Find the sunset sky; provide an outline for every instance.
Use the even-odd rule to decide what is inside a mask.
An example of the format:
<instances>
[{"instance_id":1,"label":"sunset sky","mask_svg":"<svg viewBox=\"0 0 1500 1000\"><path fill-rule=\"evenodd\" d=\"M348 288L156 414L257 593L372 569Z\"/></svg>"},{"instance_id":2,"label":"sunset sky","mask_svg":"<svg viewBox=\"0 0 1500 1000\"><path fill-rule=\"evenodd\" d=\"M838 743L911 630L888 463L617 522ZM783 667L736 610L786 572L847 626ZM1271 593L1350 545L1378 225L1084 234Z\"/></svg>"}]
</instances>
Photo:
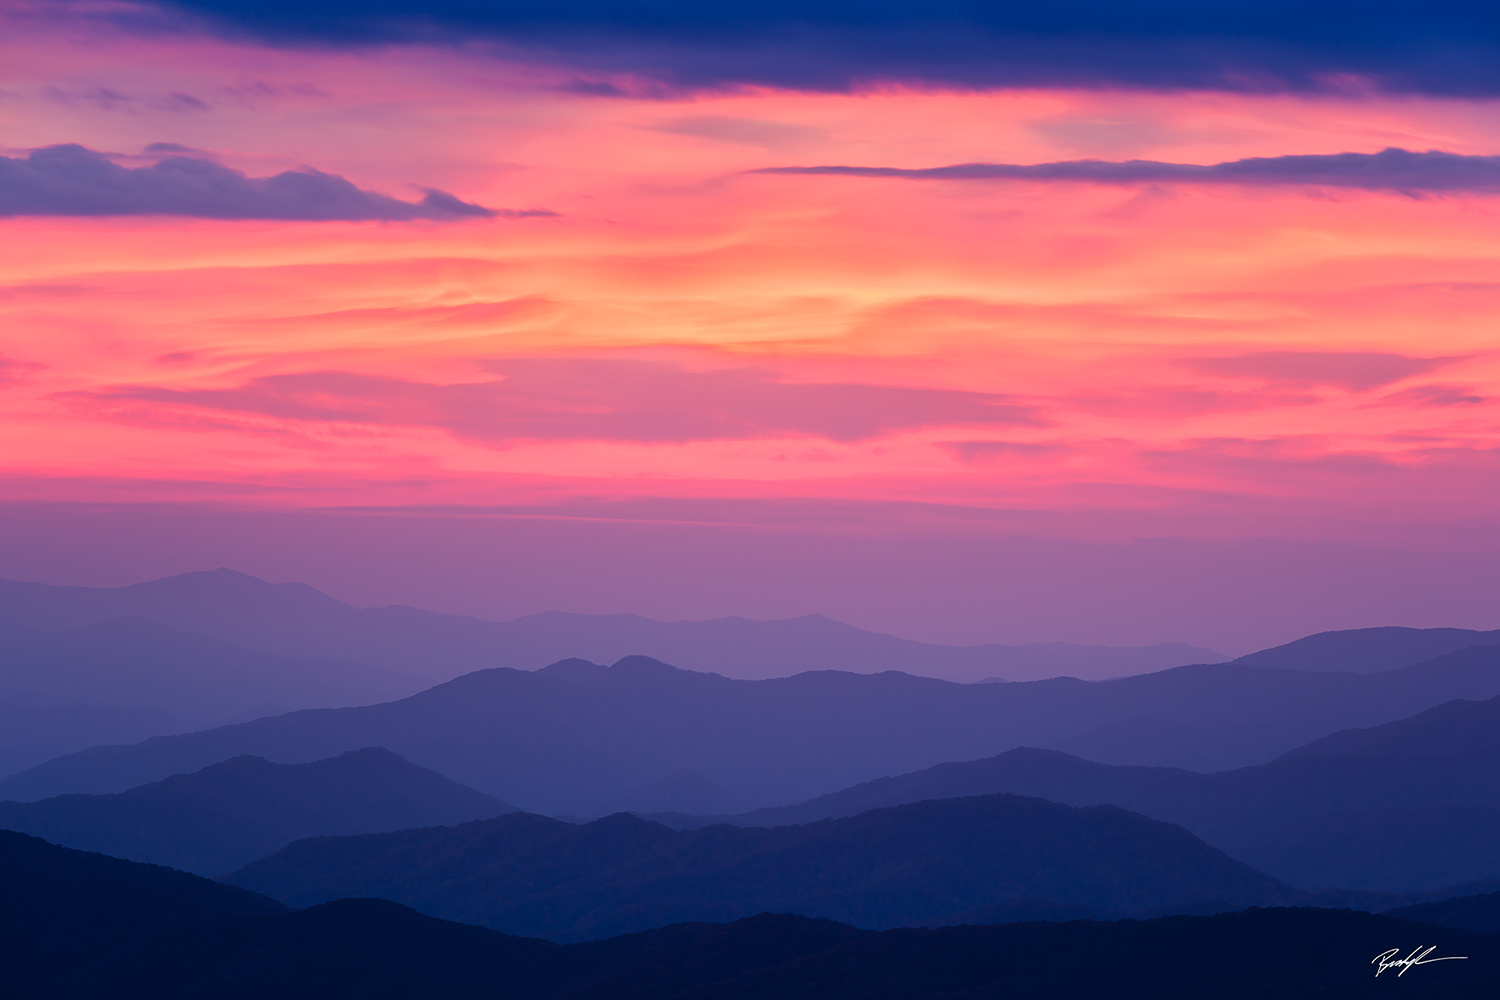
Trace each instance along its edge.
<instances>
[{"instance_id":1,"label":"sunset sky","mask_svg":"<svg viewBox=\"0 0 1500 1000\"><path fill-rule=\"evenodd\" d=\"M977 56L937 72L841 56L855 68L810 75L792 53L771 72L733 70L732 41L530 34L501 24L337 39L287 20L279 33L226 10L0 3L0 496L14 511L0 575L102 584L221 564L317 584L360 604L394 600L502 617L555 607L669 617L817 612L930 640L1256 643L1313 628L1385 623L1493 627L1500 537L1500 98L1479 74L1466 89L1439 70L1381 78L1378 64L1300 64L1283 79L1190 73L1153 82L1134 64L1102 75L965 79ZM965 550L1081 546L1077 572L1114 578L1066 614L1006 616L999 595L1026 590L1016 579L951 613L921 612L914 591L853 602L878 559L772 600L709 580L625 584L613 549L608 585L496 589L471 542L395 543L382 573L334 570L334 554L304 558L313 516L538 527L523 557L586 573L599 524L651 525L654 549L766 586L780 574L751 558L759 543L819 561L930 538L937 604L975 581ZM1282 545L1289 578L1344 558L1350 577L1318 584L1322 608L1277 593L1275 561L1258 558L1246 590L1216 592L1221 624L1199 628L1171 608L1224 552ZM296 529L250 546L158 538L89 568L79 551L146 511L170 525L174 509L198 518L301 518ZM1187 569L1143 569L1108 553L1169 543L1199 551ZM1137 571L1158 582L1162 606L1109 609ZM1374 605L1346 592L1373 561L1397 577ZM469 597L412 583L441 576L475 582ZM1301 618L1267 624L1285 598Z\"/></svg>"}]
</instances>

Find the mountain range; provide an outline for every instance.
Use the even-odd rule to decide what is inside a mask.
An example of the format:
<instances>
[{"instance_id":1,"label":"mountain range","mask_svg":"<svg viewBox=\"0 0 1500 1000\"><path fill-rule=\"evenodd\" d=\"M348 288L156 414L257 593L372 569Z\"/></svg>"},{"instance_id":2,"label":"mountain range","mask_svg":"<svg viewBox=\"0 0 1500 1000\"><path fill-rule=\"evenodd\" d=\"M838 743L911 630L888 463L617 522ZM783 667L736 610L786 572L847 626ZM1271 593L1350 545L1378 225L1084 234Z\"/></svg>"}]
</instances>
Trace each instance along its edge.
<instances>
[{"instance_id":1,"label":"mountain range","mask_svg":"<svg viewBox=\"0 0 1500 1000\"><path fill-rule=\"evenodd\" d=\"M959 647L917 642L847 626L819 616L760 622L735 617L702 622L657 622L631 615L583 615L553 612L502 622L398 607L358 609L302 584L271 584L225 568L114 588L66 587L0 580L0 722L0 776L91 746L129 743L309 708L371 705L405 697L476 670L498 667L532 670L571 656L609 663L639 653L695 670L741 679L784 677L818 669L867 674L896 671L957 681L1024 680L1068 675L1094 680L1224 660L1214 651L1170 643L1146 647L1080 646L1064 643ZM1202 745L1190 721L1138 718L1112 719L1093 731L1040 732L1031 740L1103 760L1158 763L1212 769L1251 762L1321 733L1306 728L1268 747ZM1240 659L1239 664L1283 669L1372 671L1407 666L1468 645L1493 644L1500 633L1447 629L1384 629L1324 633ZM566 807L595 812L643 808L733 811L768 801L686 763L666 771L658 769ZM124 790L113 786L51 790ZM1376 720L1354 715L1351 725Z\"/></svg>"},{"instance_id":2,"label":"mountain range","mask_svg":"<svg viewBox=\"0 0 1500 1000\"><path fill-rule=\"evenodd\" d=\"M1229 658L1213 650L1174 642L1118 647L1059 642L957 646L920 642L857 628L817 615L766 622L733 617L704 621L662 622L633 615L592 615L552 611L501 622L399 606L360 609L298 582L274 584L222 567L112 589L0 581L0 620L47 632L68 631L131 617L288 659L355 662L428 685L491 666L533 669L570 657L610 663L629 655L646 655L690 669L741 679L763 679L825 669L872 673L893 670L963 682L991 679L1032 680L1068 675L1092 681ZM1321 633L1241 657L1238 663L1287 669L1377 671L1409 665L1469 646L1500 644L1500 631L1385 627Z\"/></svg>"},{"instance_id":3,"label":"mountain range","mask_svg":"<svg viewBox=\"0 0 1500 1000\"><path fill-rule=\"evenodd\" d=\"M640 652L729 676L768 677L829 668L871 673L889 669L967 680L1064 675L1116 676L1223 658L1213 651L1172 643L1141 647L1080 646L1066 643L970 647L938 646L865 631L818 616L764 622L733 618L702 622L658 622L632 615L588 615L553 612L502 622L401 607L358 609L302 584L272 584L223 568L115 588L68 587L0 580L0 776L95 744L132 742L307 708L364 705L405 697L473 670L501 666L531 670L574 655L608 662Z\"/></svg>"},{"instance_id":4,"label":"mountain range","mask_svg":"<svg viewBox=\"0 0 1500 1000\"><path fill-rule=\"evenodd\" d=\"M989 1000L1071 1000L1202 997L1242 1000L1280 995L1346 997L1392 994L1424 1000L1475 1000L1492 996L1500 937L1344 910L1285 908L1119 922L1086 921L871 931L804 917L764 914L727 924L685 924L581 944L557 944L439 920L383 900L342 900L292 913L265 897L177 872L59 848L20 834L0 834L0 958L10 996L78 1000L262 1000L481 1000L502 991L509 1000L818 1000L835 995L846 1000ZM1430 948L1432 958L1463 957L1462 961L1429 962L1396 979L1399 968L1376 974L1375 956Z\"/></svg>"},{"instance_id":5,"label":"mountain range","mask_svg":"<svg viewBox=\"0 0 1500 1000\"><path fill-rule=\"evenodd\" d=\"M432 685L474 670L500 666L532 670L571 656L609 663L628 655L649 655L693 669L746 679L764 679L824 668L874 673L893 669L965 682L989 678L1030 679L1071 674L1091 678L1128 675L1196 662L1216 662L1226 658L1212 650L1175 643L1133 647L1085 646L1062 642L961 647L919 642L849 626L818 615L766 622L734 617L706 621L661 622L633 615L589 615L553 611L500 622L400 606L358 609L301 583L272 584L226 568L112 588L68 587L0 580L0 618L45 630L70 630L123 618L140 618L176 630L203 634L256 651L294 659L352 661Z\"/></svg>"},{"instance_id":6,"label":"mountain range","mask_svg":"<svg viewBox=\"0 0 1500 1000\"><path fill-rule=\"evenodd\" d=\"M180 774L113 795L66 795L30 803L0 802L0 828L32 834L61 845L213 876L222 875L306 837L367 833L456 824L515 811L514 807L405 761L383 748L369 748L306 764L272 764L259 757L239 756L190 774Z\"/></svg>"},{"instance_id":7,"label":"mountain range","mask_svg":"<svg viewBox=\"0 0 1500 1000\"><path fill-rule=\"evenodd\" d=\"M1108 763L1172 766L1209 771L1258 764L1341 729L1380 724L1456 698L1500 696L1500 646L1481 646L1380 673L1292 670L1229 664L1195 665L1110 681L1088 682L1067 678L1007 684L963 685L896 672L867 675L822 670L757 682L677 669L644 657L628 657L609 668L573 659L534 672L499 668L469 674L399 701L363 707L307 710L194 733L154 738L128 746L100 746L54 759L0 781L0 797L25 801L61 794L117 792L248 753L281 763L307 762L370 746L383 746L409 760L531 812L594 817L614 810L720 812L729 801L751 808L803 800L871 779L1030 745L1049 748Z\"/></svg>"},{"instance_id":8,"label":"mountain range","mask_svg":"<svg viewBox=\"0 0 1500 1000\"><path fill-rule=\"evenodd\" d=\"M1404 907L1384 918L1314 909L1255 909L1338 899L1373 908L1375 895L1469 882L1493 890L1500 850L1500 699L1448 701L1392 722L1329 732L1262 764L1213 773L1091 762L1054 750L1024 748L863 783L798 805L730 815L726 824L675 816L671 826L627 814L576 824L526 813L375 746L300 765L240 755L120 793L0 803L0 822L101 850L218 873L250 861L227 879L246 893L207 897L211 914L137 884L165 870L67 851L13 833L0 837L0 930L58 960L69 912L91 950L71 965L0 947L43 996L233 996L249 982L290 997L318 982L327 997L348 986L321 979L330 967L387 962L389 981L350 995L419 995L434 982L455 997L498 975L539 997L722 996L885 995L905 975L913 996L929 995L937 973L891 964L890 981L847 987L882 957L866 936L892 927L880 948L917 948L920 961L962 965L964 949L1036 948L1070 970L1003 983L1012 996L1089 996L1143 944L1176 950L1188 943L1245 960L1222 935L1231 926L1272 948L1311 928L1347 945L1417 928L1423 940L1491 928L1499 895L1451 898ZM1322 707L1337 713L1375 696L1492 682L1500 648L1478 644L1418 664L1365 673L1232 664L1200 665L1117 681L958 685L900 674L807 673L786 682L829 681L821 703L800 690L679 670L641 657L608 668L572 660L538 671L484 670L395 703L302 712L120 748L101 747L72 759L126 781L142 749L210 751L227 735L311 717L302 739L356 719L415 743L466 732L474 759L482 759L484 727L571 739L591 726L614 734L592 749L618 749L622 718L659 731L673 718L684 745L711 746L707 704L748 734L784 700L871 728L925 711L951 721L964 715L935 692L965 692L984 714L1031 690L1064 690L1073 709L1104 688L1114 709L1152 693L1204 710L1274 712L1288 692L1332 692ZM681 767L641 787L671 798L674 790L731 801L737 793ZM52 878L82 857L104 890ZM1110 957L1089 979L1066 957L1081 946ZM592 942L564 961L542 939ZM1471 984L1444 969L1441 995L1465 995ZM165 872L194 899L207 891L180 872ZM953 995L982 995L971 969ZM750 710L736 721L722 706L736 700ZM438 692L437 713L410 710ZM448 956L438 973L417 953ZM869 681L914 686L870 693ZM406 958L372 957L375 942Z\"/></svg>"},{"instance_id":9,"label":"mountain range","mask_svg":"<svg viewBox=\"0 0 1500 1000\"><path fill-rule=\"evenodd\" d=\"M1206 774L1178 769L1105 765L1049 750L1023 747L988 759L944 764L913 773L879 779L789 807L765 809L737 816L692 817L667 815L652 817L683 829L717 822L773 826L811 822L899 804L957 796L1010 792L1076 805L1108 803L1181 825L1236 858L1303 889L1343 888L1390 892L1430 889L1500 876L1500 697L1482 702L1455 701L1386 725L1335 733L1259 766ZM1474 649L1447 658L1490 655Z\"/></svg>"}]
</instances>

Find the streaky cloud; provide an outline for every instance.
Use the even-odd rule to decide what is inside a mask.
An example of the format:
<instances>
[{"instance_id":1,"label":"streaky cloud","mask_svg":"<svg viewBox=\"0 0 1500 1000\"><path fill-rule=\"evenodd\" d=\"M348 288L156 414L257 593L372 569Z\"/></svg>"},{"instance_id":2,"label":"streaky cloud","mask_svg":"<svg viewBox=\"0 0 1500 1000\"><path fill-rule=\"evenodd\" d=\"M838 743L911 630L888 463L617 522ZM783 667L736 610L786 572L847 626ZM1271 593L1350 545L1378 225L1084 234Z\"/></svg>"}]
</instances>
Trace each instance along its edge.
<instances>
[{"instance_id":1,"label":"streaky cloud","mask_svg":"<svg viewBox=\"0 0 1500 1000\"><path fill-rule=\"evenodd\" d=\"M21 382L27 375L44 367L36 363L20 361L0 356L0 388L4 388Z\"/></svg>"},{"instance_id":2,"label":"streaky cloud","mask_svg":"<svg viewBox=\"0 0 1500 1000\"><path fill-rule=\"evenodd\" d=\"M1112 184L1171 183L1182 184L1223 184L1253 186L1312 186L1412 193L1500 193L1500 156L1466 155L1436 150L1417 152L1389 147L1377 153L1345 153L1255 157L1206 165L1143 160L1113 161L1089 159L1030 164L973 163L927 168L840 166L800 166L761 168L750 173L982 181L1026 180Z\"/></svg>"},{"instance_id":3,"label":"streaky cloud","mask_svg":"<svg viewBox=\"0 0 1500 1000\"><path fill-rule=\"evenodd\" d=\"M1397 406L1446 407L1479 405L1489 402L1491 398L1480 394L1473 387L1462 385L1440 384L1416 386L1390 394L1369 405L1374 406Z\"/></svg>"},{"instance_id":4,"label":"streaky cloud","mask_svg":"<svg viewBox=\"0 0 1500 1000\"><path fill-rule=\"evenodd\" d=\"M1353 351L1258 351L1222 357L1177 358L1178 365L1200 373L1235 378L1254 378L1277 384L1300 387L1333 386L1352 392L1364 392L1438 369L1463 359L1455 357L1420 358L1387 352Z\"/></svg>"},{"instance_id":5,"label":"streaky cloud","mask_svg":"<svg viewBox=\"0 0 1500 1000\"><path fill-rule=\"evenodd\" d=\"M960 462L973 463L1010 459L1046 458L1072 451L1068 445L1052 442L1023 442L996 440L934 441L934 446L948 453Z\"/></svg>"},{"instance_id":6,"label":"streaky cloud","mask_svg":"<svg viewBox=\"0 0 1500 1000\"><path fill-rule=\"evenodd\" d=\"M768 371L750 368L692 371L654 362L604 359L529 358L486 364L501 379L444 385L337 370L258 377L234 388L185 390L151 386L130 386L66 396L72 401L110 406L131 402L222 413L254 414L281 420L443 428L458 438L490 444L518 440L597 440L659 443L809 436L844 442L861 441L918 428L947 425L1046 426L1035 407L999 394L872 384L789 382Z\"/></svg>"},{"instance_id":7,"label":"streaky cloud","mask_svg":"<svg viewBox=\"0 0 1500 1000\"><path fill-rule=\"evenodd\" d=\"M372 221L447 220L554 213L538 211L531 213L501 212L459 200L449 193L429 189L419 202L408 202L358 187L343 177L307 168L257 178L198 156L168 155L149 165L132 168L115 163L109 156L72 143L36 149L24 158L0 157L0 216L113 216L166 215L216 219L252 219L318 221ZM177 153L176 148L150 147L151 151Z\"/></svg>"}]
</instances>

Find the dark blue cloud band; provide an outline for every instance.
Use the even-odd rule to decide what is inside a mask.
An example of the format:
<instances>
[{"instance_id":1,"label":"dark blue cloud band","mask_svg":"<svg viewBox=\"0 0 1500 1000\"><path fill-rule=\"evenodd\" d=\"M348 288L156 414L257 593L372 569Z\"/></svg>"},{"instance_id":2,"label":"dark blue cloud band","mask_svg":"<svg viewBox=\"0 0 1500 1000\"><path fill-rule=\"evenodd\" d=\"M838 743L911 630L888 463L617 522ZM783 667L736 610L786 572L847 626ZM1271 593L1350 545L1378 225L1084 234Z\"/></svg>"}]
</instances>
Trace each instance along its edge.
<instances>
[{"instance_id":1,"label":"dark blue cloud band","mask_svg":"<svg viewBox=\"0 0 1500 1000\"><path fill-rule=\"evenodd\" d=\"M222 219L337 220L443 220L552 212L500 212L462 201L445 192L430 190L416 203L361 189L340 176L309 169L256 178L206 159L168 154L153 164L137 167L122 166L103 154L70 144L40 148L24 158L0 157L0 216L109 216L157 214ZM179 148L159 145L153 151L173 153Z\"/></svg>"},{"instance_id":2,"label":"dark blue cloud band","mask_svg":"<svg viewBox=\"0 0 1500 1000\"><path fill-rule=\"evenodd\" d=\"M1420 4L1390 0L1220 0L1211 4L1197 0L1056 0L1047 3L1012 0L720 0L554 0L544 5L488 0L178 0L173 10L226 32L286 43L370 44L486 41L573 65L584 74L579 86L608 86L587 74L638 74L674 87L712 87L741 83L837 90L877 81L931 82L963 86L1117 86L1251 90L1322 90L1358 75L1392 91L1471 95L1500 93L1500 7L1464 0L1433 0ZM159 31L162 19L136 17L137 22Z\"/></svg>"},{"instance_id":3,"label":"dark blue cloud band","mask_svg":"<svg viewBox=\"0 0 1500 1000\"><path fill-rule=\"evenodd\" d=\"M1417 193L1486 193L1500 191L1500 156L1463 155L1439 151L1416 152L1390 148L1377 153L1350 153L1250 158L1208 165L1183 164L1145 160L1118 161L1076 160L1027 165L976 163L918 169L846 166L770 167L754 173L910 178L914 179L1074 181L1113 184L1161 183L1226 184L1261 186L1305 185Z\"/></svg>"}]
</instances>

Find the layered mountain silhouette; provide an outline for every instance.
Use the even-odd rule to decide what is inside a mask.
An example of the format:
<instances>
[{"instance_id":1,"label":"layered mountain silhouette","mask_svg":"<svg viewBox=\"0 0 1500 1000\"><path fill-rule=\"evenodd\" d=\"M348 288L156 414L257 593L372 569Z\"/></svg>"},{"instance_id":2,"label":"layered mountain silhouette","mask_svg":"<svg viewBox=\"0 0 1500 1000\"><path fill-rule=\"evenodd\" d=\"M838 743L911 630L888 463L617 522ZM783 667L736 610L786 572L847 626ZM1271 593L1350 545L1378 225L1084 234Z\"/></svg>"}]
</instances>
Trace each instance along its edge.
<instances>
[{"instance_id":1,"label":"layered mountain silhouette","mask_svg":"<svg viewBox=\"0 0 1500 1000\"><path fill-rule=\"evenodd\" d=\"M474 670L502 666L529 670L578 654L606 662L643 652L721 674L750 677L785 676L809 669L835 668L867 673L893 669L965 680L1065 675L1120 676L1224 657L1212 651L1173 643L1144 647L1082 646L1064 643L959 648L915 642L847 626L819 616L764 623L745 619L666 623L629 615L583 615L554 612L503 622L396 607L359 610L303 584L271 584L225 568L115 588L67 587L0 581L0 719L0 776L94 745L130 742L307 708L370 704L402 697ZM624 800L630 809L650 802L650 791Z\"/></svg>"},{"instance_id":2,"label":"layered mountain silhouette","mask_svg":"<svg viewBox=\"0 0 1500 1000\"><path fill-rule=\"evenodd\" d=\"M355 662L432 683L495 666L533 670L571 656L609 663L629 655L647 655L691 669L744 679L762 679L824 669L872 673L893 670L966 682L988 679L1031 680L1059 676L1102 679L1227 659L1213 650L1176 643L1131 647L1087 646L1061 642L961 647L919 642L857 628L816 615L776 621L756 621L735 617L696 622L661 622L633 615L589 615L553 611L500 622L400 606L358 609L300 583L272 584L227 568L112 588L71 587L0 580L0 619L43 631L73 630L122 618L139 618L179 631L201 633L247 649L289 658ZM1470 646L1500 644L1500 630L1388 628L1325 632L1240 658L1238 663L1291 669L1372 672L1407 666Z\"/></svg>"},{"instance_id":3,"label":"layered mountain silhouette","mask_svg":"<svg viewBox=\"0 0 1500 1000\"><path fill-rule=\"evenodd\" d=\"M951 648L856 629L818 616L765 623L742 619L665 623L628 615L596 616L551 612L502 623L396 607L359 610L303 584L271 584L231 570L215 570L115 588L64 587L0 581L0 637L9 652L0 669L0 772L10 774L89 746L126 743L311 707L367 705L414 694L425 686L485 668L532 669L579 654L605 663L629 654L652 654L683 666L746 678L784 677L813 669L873 674L892 670L964 681L1074 675L1085 678L1136 675L1186 663L1223 660L1215 652L1170 643L1151 647L1086 647L1061 643ZM1352 711L1325 727L1316 708L1309 722L1281 735L1261 722L1202 725L1172 705L1163 712L1095 713L1085 703L1077 718L1098 718L1097 726L1042 725L1011 743L1039 743L1099 760L1219 769L1260 761L1341 725L1369 724L1390 717ZM769 796L687 758L665 767L632 768L625 753L627 775L596 792L525 803L535 809L595 814L612 809L735 809L802 797L893 769L851 773L824 787L787 788ZM1453 629L1376 629L1323 634L1243 658L1239 664L1306 670L1398 668L1465 644L1493 643L1496 634ZM23 794L123 790L130 785L50 785ZM1441 688L1439 697L1410 705L1417 709L1450 697L1482 697L1495 691ZM1005 748L993 743L941 756L975 756ZM911 758L893 770L937 762L938 758ZM189 771L232 754L188 761ZM379 739L330 747L330 753L366 745ZM164 777L170 771L139 775L132 784ZM504 796L518 793L496 785L485 790Z\"/></svg>"},{"instance_id":4,"label":"layered mountain silhouette","mask_svg":"<svg viewBox=\"0 0 1500 1000\"><path fill-rule=\"evenodd\" d=\"M597 938L686 921L726 921L766 911L793 912L877 929L930 922L1009 901L1041 900L1119 916L1171 911L1208 904L1226 908L1288 901L1296 894L1288 887L1227 857L1180 828L1109 806L1078 808L1018 796L998 795L917 803L792 828L711 827L681 832L623 813L579 826L524 813L448 828L300 841L229 876L228 881L300 907L350 896L388 898L434 916L560 941Z\"/></svg>"},{"instance_id":5,"label":"layered mountain silhouette","mask_svg":"<svg viewBox=\"0 0 1500 1000\"><path fill-rule=\"evenodd\" d=\"M292 913L263 897L173 871L62 849L19 834L0 834L0 956L8 995L79 1000L327 1000L346 997L364 1000L489 1000L500 992L510 1000L755 1000L772 995L787 1000L922 1000L926 998L1054 1000L1212 997L1239 1000L1278 995L1348 997L1384 994L1459 1000L1492 996L1500 937L1344 910L1282 908L1115 923L1093 921L872 931L805 917L763 914L726 924L684 924L582 944L555 944L431 918L386 900L347 899ZM1466 956L1417 967L1391 985L1398 968L1377 975L1373 959L1396 948L1401 956L1431 946L1430 957Z\"/></svg>"},{"instance_id":6,"label":"layered mountain silhouette","mask_svg":"<svg viewBox=\"0 0 1500 1000\"><path fill-rule=\"evenodd\" d=\"M718 821L757 826L804 823L902 803L1008 791L1076 805L1110 803L1183 826L1234 857L1301 888L1318 889L1337 887L1391 892L1425 890L1500 876L1500 697L1483 702L1455 701L1387 725L1333 734L1260 766L1208 774L1163 768L1110 766L1036 748L1017 749L988 759L942 765L914 773L872 781L790 807L767 809L731 817L657 816L660 821L684 828ZM1482 660L1493 651L1471 650L1448 655L1444 660Z\"/></svg>"},{"instance_id":7,"label":"layered mountain silhouette","mask_svg":"<svg viewBox=\"0 0 1500 1000\"><path fill-rule=\"evenodd\" d=\"M359 610L301 583L271 584L232 570L218 569L115 588L62 587L0 580L0 618L47 630L75 629L124 617L144 619L178 630L206 634L245 648L289 658L352 661L437 683L474 670L500 666L532 670L571 656L609 663L628 655L648 655L694 669L747 679L787 676L809 670L832 669L871 673L894 669L958 681L1035 679L1063 675L1097 678L1129 675L1197 662L1217 662L1226 658L1213 650L1176 643L1134 647L1086 646L1063 642L960 647L918 642L849 626L818 615L775 621L756 621L735 617L696 622L660 622L634 615L595 615L549 612L501 622L399 606Z\"/></svg>"},{"instance_id":8,"label":"layered mountain silhouette","mask_svg":"<svg viewBox=\"0 0 1500 1000\"><path fill-rule=\"evenodd\" d=\"M384 746L408 760L535 813L586 816L633 806L620 800L632 791L653 790L649 809L687 811L702 808L702 794L676 806L662 780L690 771L698 788L753 806L799 801L878 777L925 768L941 762L982 758L1019 746L1042 746L1109 763L1179 766L1208 771L1260 763L1343 728L1381 724L1456 698L1500 696L1500 647L1477 647L1411 666L1373 674L1275 669L1231 664L1197 665L1092 684L1068 678L1009 684L962 685L895 672L870 675L823 671L764 681L742 681L677 669L644 657L629 657L608 668L572 659L537 671L481 670L399 701L356 708L305 711L125 746L103 746L63 756L0 781L0 797L24 801L68 793L112 793L247 753L284 763L312 761L367 746Z\"/></svg>"},{"instance_id":9,"label":"layered mountain silhouette","mask_svg":"<svg viewBox=\"0 0 1500 1000\"><path fill-rule=\"evenodd\" d=\"M419 827L450 825L514 812L512 806L405 761L383 748L369 748L306 764L272 764L260 757L240 756L200 770L111 795L66 795L30 803L0 802L0 828L36 835L53 843L212 876L225 874L304 837L374 833Z\"/></svg>"}]
</instances>

